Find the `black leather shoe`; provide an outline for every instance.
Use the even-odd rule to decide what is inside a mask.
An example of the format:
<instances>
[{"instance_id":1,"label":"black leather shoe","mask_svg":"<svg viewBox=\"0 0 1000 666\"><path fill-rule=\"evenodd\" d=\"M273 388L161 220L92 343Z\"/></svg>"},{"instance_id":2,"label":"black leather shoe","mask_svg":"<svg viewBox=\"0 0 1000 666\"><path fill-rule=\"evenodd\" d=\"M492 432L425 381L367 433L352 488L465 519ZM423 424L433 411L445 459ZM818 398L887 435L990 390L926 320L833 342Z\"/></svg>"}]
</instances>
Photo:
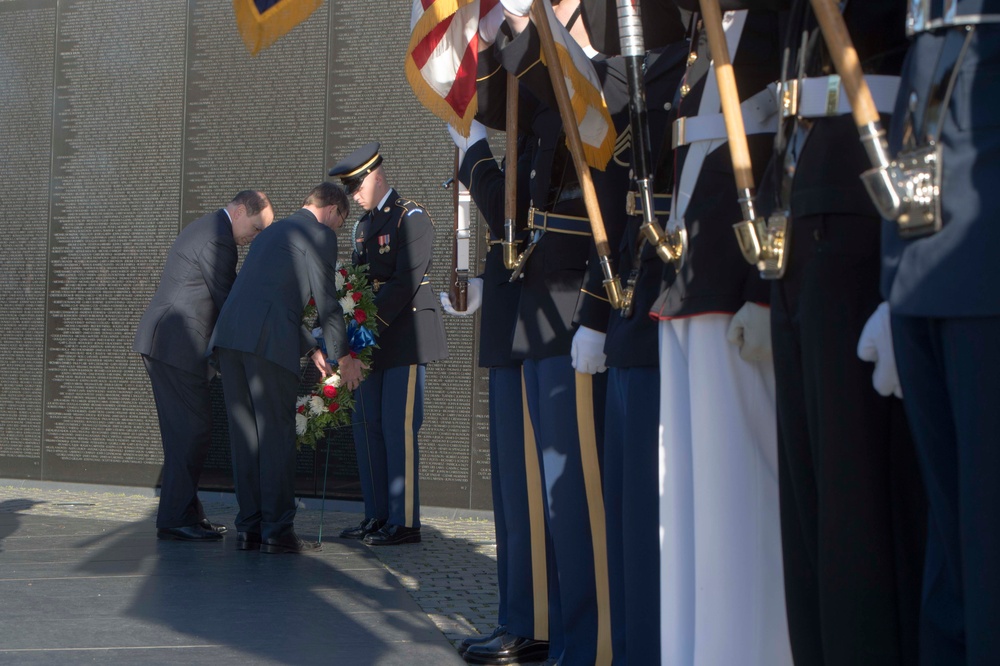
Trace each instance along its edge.
<instances>
[{"instance_id":1,"label":"black leather shoe","mask_svg":"<svg viewBox=\"0 0 1000 666\"><path fill-rule=\"evenodd\" d=\"M412 543L418 543L421 541L420 528L406 527L399 525L390 525L386 524L378 530L369 534L364 537L363 542L368 545L377 546L394 545Z\"/></svg>"},{"instance_id":2,"label":"black leather shoe","mask_svg":"<svg viewBox=\"0 0 1000 666\"><path fill-rule=\"evenodd\" d=\"M304 541L297 536L293 530L277 538L270 538L264 539L260 547L261 552L266 553L300 553L318 550L322 547L318 542L308 542Z\"/></svg>"},{"instance_id":3,"label":"black leather shoe","mask_svg":"<svg viewBox=\"0 0 1000 666\"><path fill-rule=\"evenodd\" d=\"M157 529L157 538L165 540L196 541L200 542L217 541L222 539L222 535L215 531L206 529L199 524L194 525Z\"/></svg>"},{"instance_id":4,"label":"black leather shoe","mask_svg":"<svg viewBox=\"0 0 1000 666\"><path fill-rule=\"evenodd\" d=\"M214 531L220 534L224 534L229 530L225 525L213 523L206 518L200 521L199 524L203 528Z\"/></svg>"},{"instance_id":5,"label":"black leather shoe","mask_svg":"<svg viewBox=\"0 0 1000 666\"><path fill-rule=\"evenodd\" d=\"M344 529L339 535L340 538L349 539L362 539L369 534L374 532L384 526L386 521L373 518L366 518L357 526Z\"/></svg>"},{"instance_id":6,"label":"black leather shoe","mask_svg":"<svg viewBox=\"0 0 1000 666\"><path fill-rule=\"evenodd\" d=\"M475 664L511 664L544 661L548 654L548 642L521 637L506 633L488 642L470 646L463 656L468 663Z\"/></svg>"},{"instance_id":7,"label":"black leather shoe","mask_svg":"<svg viewBox=\"0 0 1000 666\"><path fill-rule=\"evenodd\" d=\"M237 537L236 546L238 550L259 550L261 547L261 534L254 532L247 532L237 531Z\"/></svg>"},{"instance_id":8,"label":"black leather shoe","mask_svg":"<svg viewBox=\"0 0 1000 666\"><path fill-rule=\"evenodd\" d=\"M462 655L473 645L486 643L506 633L506 627L503 625L498 625L490 635L479 635L467 637L461 641L458 647L459 654Z\"/></svg>"}]
</instances>

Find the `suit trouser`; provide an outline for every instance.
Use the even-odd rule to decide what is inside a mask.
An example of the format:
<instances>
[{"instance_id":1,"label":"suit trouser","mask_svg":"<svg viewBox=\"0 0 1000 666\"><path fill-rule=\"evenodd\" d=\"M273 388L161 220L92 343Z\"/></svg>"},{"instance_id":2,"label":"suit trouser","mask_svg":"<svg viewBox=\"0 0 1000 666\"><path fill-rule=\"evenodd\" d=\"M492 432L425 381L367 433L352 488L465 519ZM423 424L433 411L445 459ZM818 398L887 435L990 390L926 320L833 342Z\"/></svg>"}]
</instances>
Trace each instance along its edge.
<instances>
[{"instance_id":1,"label":"suit trouser","mask_svg":"<svg viewBox=\"0 0 1000 666\"><path fill-rule=\"evenodd\" d=\"M549 589L558 588L560 623L564 645L560 664L568 666L609 664L611 659L610 608L607 568L607 547L601 477L601 455L606 375L581 375L573 370L569 355L543 359L526 359L523 366L526 401L541 462L547 524L550 532L557 574ZM555 627L551 627L550 657L558 656Z\"/></svg>"},{"instance_id":2,"label":"suit trouser","mask_svg":"<svg viewBox=\"0 0 1000 666\"><path fill-rule=\"evenodd\" d=\"M660 322L660 433L661 633L662 664L685 666L778 666L792 663L785 612L779 516L773 367L770 362L748 363L740 358L737 347L727 342L726 334L732 315L708 314Z\"/></svg>"},{"instance_id":3,"label":"suit trouser","mask_svg":"<svg viewBox=\"0 0 1000 666\"><path fill-rule=\"evenodd\" d=\"M295 374L256 355L218 347L230 433L235 491L239 506L236 522L237 530L245 532L259 532L264 539L277 538L292 530L296 509L294 494L294 480L296 451L295 410L299 381Z\"/></svg>"},{"instance_id":4,"label":"suit trouser","mask_svg":"<svg viewBox=\"0 0 1000 666\"><path fill-rule=\"evenodd\" d=\"M920 642L921 663L930 666L957 664L997 664L1000 652L1000 444L1000 317L956 318L927 318L892 316L893 340L906 411L910 422L928 497L929 523L921 613Z\"/></svg>"},{"instance_id":5,"label":"suit trouser","mask_svg":"<svg viewBox=\"0 0 1000 666\"><path fill-rule=\"evenodd\" d=\"M143 361L150 379L157 409L164 458L159 503L156 524L159 529L194 525L206 517L197 493L201 472L211 444L212 422L211 414L212 406L209 382L204 375L195 375L142 354Z\"/></svg>"},{"instance_id":6,"label":"suit trouser","mask_svg":"<svg viewBox=\"0 0 1000 666\"><path fill-rule=\"evenodd\" d=\"M522 377L521 367L490 367L490 435L494 514L497 539L497 564L500 601L498 623L506 626L509 634L542 640L548 639L548 615L544 504L538 456L531 431L531 423L523 404Z\"/></svg>"},{"instance_id":7,"label":"suit trouser","mask_svg":"<svg viewBox=\"0 0 1000 666\"><path fill-rule=\"evenodd\" d=\"M872 364L859 361L855 350L864 325L881 300L877 290L880 263L877 220L861 216L826 215L796 218L786 277L772 284L772 333L778 405L779 471L786 602L792 650L797 664L860 666L916 664L919 599L926 525L924 492L901 400L879 396L871 385Z\"/></svg>"},{"instance_id":8,"label":"suit trouser","mask_svg":"<svg viewBox=\"0 0 1000 666\"><path fill-rule=\"evenodd\" d=\"M355 393L356 405L352 417L354 439L366 517L387 520L389 524L410 527L419 527L419 501L418 434L423 418L425 364L394 367L372 371Z\"/></svg>"},{"instance_id":9,"label":"suit trouser","mask_svg":"<svg viewBox=\"0 0 1000 666\"><path fill-rule=\"evenodd\" d=\"M658 664L660 660L660 607L658 518L655 509L659 501L657 465L658 455L659 369L654 367L609 368L604 443L604 498L606 515L614 664Z\"/></svg>"}]
</instances>

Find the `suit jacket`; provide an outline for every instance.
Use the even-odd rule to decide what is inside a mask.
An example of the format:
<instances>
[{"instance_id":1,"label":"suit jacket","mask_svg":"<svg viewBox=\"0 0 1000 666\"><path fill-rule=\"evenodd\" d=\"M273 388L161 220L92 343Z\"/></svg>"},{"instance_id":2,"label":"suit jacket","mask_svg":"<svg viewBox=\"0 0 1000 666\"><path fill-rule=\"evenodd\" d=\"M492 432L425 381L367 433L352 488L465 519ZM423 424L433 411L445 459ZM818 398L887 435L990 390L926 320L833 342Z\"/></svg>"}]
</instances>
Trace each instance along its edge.
<instances>
[{"instance_id":1,"label":"suit jacket","mask_svg":"<svg viewBox=\"0 0 1000 666\"><path fill-rule=\"evenodd\" d=\"M431 288L429 277L434 236L433 223L425 210L413 201L399 197L395 190L391 190L382 208L367 212L359 221L355 233L353 260L355 265L368 264L368 275L374 286L378 337L372 360L373 369L385 369L404 365L421 364L444 359L448 356L445 333L438 299Z\"/></svg>"},{"instance_id":2,"label":"suit jacket","mask_svg":"<svg viewBox=\"0 0 1000 666\"><path fill-rule=\"evenodd\" d=\"M346 355L348 347L343 310L338 301L336 285L337 240L335 232L320 223L310 211L301 209L290 216L269 226L256 237L219 316L208 348L222 347L257 355L297 375L300 371L300 358L316 345L314 338L302 322L303 311L310 298L314 298L329 357L335 359Z\"/></svg>"},{"instance_id":3,"label":"suit jacket","mask_svg":"<svg viewBox=\"0 0 1000 666\"><path fill-rule=\"evenodd\" d=\"M208 371L206 354L207 344L219 313L235 280L238 255L230 221L226 212L222 209L196 220L185 227L174 242L168 254L157 290L140 320L132 347L133 351L194 374L206 376Z\"/></svg>"}]
</instances>

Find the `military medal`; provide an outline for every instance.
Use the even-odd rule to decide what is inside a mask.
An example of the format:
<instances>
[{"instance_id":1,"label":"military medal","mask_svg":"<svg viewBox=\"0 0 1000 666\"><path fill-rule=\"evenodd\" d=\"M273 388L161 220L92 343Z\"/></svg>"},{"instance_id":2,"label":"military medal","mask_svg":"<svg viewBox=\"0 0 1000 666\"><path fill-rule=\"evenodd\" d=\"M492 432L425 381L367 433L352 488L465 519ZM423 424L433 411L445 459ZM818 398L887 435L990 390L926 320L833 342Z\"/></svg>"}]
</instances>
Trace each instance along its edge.
<instances>
[{"instance_id":1,"label":"military medal","mask_svg":"<svg viewBox=\"0 0 1000 666\"><path fill-rule=\"evenodd\" d=\"M380 254L384 254L390 252L390 244L389 246L390 236L387 234L378 236L379 252Z\"/></svg>"}]
</instances>

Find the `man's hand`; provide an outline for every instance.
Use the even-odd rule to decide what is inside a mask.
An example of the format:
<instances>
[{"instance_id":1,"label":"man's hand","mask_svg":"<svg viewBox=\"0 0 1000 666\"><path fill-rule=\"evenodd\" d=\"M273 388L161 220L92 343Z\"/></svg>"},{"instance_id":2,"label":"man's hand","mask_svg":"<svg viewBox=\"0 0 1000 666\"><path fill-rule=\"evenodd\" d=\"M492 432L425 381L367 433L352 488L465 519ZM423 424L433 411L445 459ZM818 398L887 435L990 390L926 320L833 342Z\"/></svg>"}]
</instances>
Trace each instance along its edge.
<instances>
[{"instance_id":1,"label":"man's hand","mask_svg":"<svg viewBox=\"0 0 1000 666\"><path fill-rule=\"evenodd\" d=\"M439 295L442 307L446 313L455 316L469 316L474 314L479 308L482 302L482 278L469 278L468 282L467 297L467 309L464 311L457 311L453 308L448 292L440 292Z\"/></svg>"},{"instance_id":2,"label":"man's hand","mask_svg":"<svg viewBox=\"0 0 1000 666\"><path fill-rule=\"evenodd\" d=\"M606 334L587 327L581 326L575 334L572 341L571 352L572 365L577 372L588 374L595 374L606 371L606 356L604 349Z\"/></svg>"},{"instance_id":3,"label":"man's hand","mask_svg":"<svg viewBox=\"0 0 1000 666\"><path fill-rule=\"evenodd\" d=\"M310 357L314 365L321 372L321 378L325 378L333 374L335 370L328 362L325 354L322 350L317 348L311 353Z\"/></svg>"},{"instance_id":4,"label":"man's hand","mask_svg":"<svg viewBox=\"0 0 1000 666\"><path fill-rule=\"evenodd\" d=\"M342 381L347 388L353 391L358 387L362 379L362 371L368 367L362 363L359 359L352 357L349 353L338 360L338 364Z\"/></svg>"},{"instance_id":5,"label":"man's hand","mask_svg":"<svg viewBox=\"0 0 1000 666\"><path fill-rule=\"evenodd\" d=\"M450 123L446 126L451 137L457 148L464 154L468 147L473 145L479 141L486 139L486 129L484 125L476 120L472 120L470 127L469 138L463 137Z\"/></svg>"},{"instance_id":6,"label":"man's hand","mask_svg":"<svg viewBox=\"0 0 1000 666\"><path fill-rule=\"evenodd\" d=\"M894 356L888 303L883 302L877 308L864 327L858 343L857 351L858 357L862 360L876 363L872 377L873 386L879 394L886 397L894 394L898 399L903 397Z\"/></svg>"},{"instance_id":7,"label":"man's hand","mask_svg":"<svg viewBox=\"0 0 1000 666\"><path fill-rule=\"evenodd\" d=\"M733 317L727 331L727 338L729 342L738 346L741 358L748 362L770 362L772 358L770 315L769 308L747 301Z\"/></svg>"}]
</instances>

